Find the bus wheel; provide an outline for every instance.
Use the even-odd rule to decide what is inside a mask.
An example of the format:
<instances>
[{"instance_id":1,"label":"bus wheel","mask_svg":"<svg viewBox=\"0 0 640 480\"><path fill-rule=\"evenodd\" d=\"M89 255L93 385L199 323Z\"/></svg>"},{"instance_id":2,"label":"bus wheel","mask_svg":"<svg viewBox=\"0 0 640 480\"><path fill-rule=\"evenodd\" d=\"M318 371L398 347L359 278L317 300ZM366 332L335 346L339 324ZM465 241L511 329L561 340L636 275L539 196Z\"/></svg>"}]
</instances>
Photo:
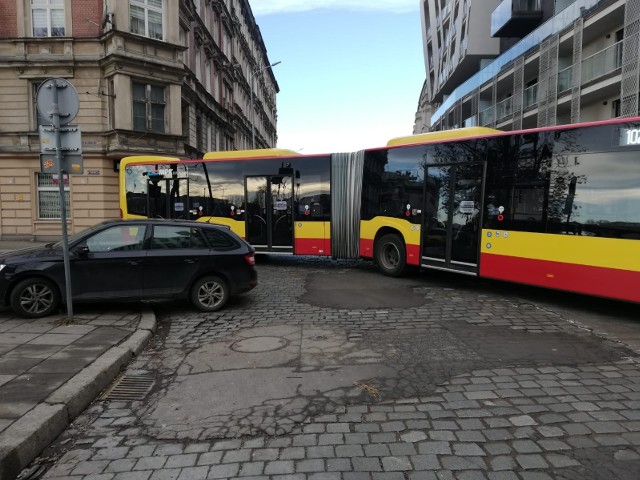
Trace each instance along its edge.
<instances>
[{"instance_id":1,"label":"bus wheel","mask_svg":"<svg viewBox=\"0 0 640 480\"><path fill-rule=\"evenodd\" d=\"M375 249L375 260L381 272L387 276L398 277L403 275L406 270L406 249L403 241L397 234L388 234L383 236L376 242Z\"/></svg>"},{"instance_id":2,"label":"bus wheel","mask_svg":"<svg viewBox=\"0 0 640 480\"><path fill-rule=\"evenodd\" d=\"M215 276L207 276L196 281L191 290L191 303L198 309L207 312L212 312L222 309L229 299L229 288L223 280Z\"/></svg>"}]
</instances>

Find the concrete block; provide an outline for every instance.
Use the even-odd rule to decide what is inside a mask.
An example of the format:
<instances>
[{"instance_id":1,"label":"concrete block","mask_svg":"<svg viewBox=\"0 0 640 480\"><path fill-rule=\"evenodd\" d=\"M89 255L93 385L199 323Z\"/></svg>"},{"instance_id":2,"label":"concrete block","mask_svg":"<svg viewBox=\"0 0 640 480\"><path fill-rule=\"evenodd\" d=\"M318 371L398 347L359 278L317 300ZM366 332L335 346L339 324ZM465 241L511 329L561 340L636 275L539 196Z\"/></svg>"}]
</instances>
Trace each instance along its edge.
<instances>
[{"instance_id":1,"label":"concrete block","mask_svg":"<svg viewBox=\"0 0 640 480\"><path fill-rule=\"evenodd\" d=\"M40 404L27 413L0 434L0 480L13 479L35 458L64 431L69 424L69 417L65 405L54 405Z\"/></svg>"}]
</instances>

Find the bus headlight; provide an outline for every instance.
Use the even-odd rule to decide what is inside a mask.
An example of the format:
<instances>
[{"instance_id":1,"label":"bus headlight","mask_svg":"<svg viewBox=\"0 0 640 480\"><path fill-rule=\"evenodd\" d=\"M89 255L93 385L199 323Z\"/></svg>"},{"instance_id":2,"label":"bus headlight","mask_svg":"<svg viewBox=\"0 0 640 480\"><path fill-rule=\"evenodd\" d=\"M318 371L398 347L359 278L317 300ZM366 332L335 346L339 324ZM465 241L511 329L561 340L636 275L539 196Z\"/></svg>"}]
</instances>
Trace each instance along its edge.
<instances>
[{"instance_id":1,"label":"bus headlight","mask_svg":"<svg viewBox=\"0 0 640 480\"><path fill-rule=\"evenodd\" d=\"M0 272L7 266L4 264L0 264Z\"/></svg>"}]
</instances>

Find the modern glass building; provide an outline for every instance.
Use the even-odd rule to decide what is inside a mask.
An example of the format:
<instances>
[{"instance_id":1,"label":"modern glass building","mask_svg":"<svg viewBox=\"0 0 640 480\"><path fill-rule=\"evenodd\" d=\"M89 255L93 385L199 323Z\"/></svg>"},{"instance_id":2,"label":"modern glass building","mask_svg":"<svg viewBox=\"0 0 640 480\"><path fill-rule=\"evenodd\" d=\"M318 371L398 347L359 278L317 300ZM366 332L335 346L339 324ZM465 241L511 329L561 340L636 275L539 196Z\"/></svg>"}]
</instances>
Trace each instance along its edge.
<instances>
[{"instance_id":1,"label":"modern glass building","mask_svg":"<svg viewBox=\"0 0 640 480\"><path fill-rule=\"evenodd\" d=\"M425 59L427 75L418 110L415 133L471 126L485 126L506 130L573 123L637 115L639 103L640 0L485 0L474 2L459 0L426 0L422 3ZM485 30L471 28L477 23L486 26ZM492 59L490 46L497 48Z\"/></svg>"}]
</instances>

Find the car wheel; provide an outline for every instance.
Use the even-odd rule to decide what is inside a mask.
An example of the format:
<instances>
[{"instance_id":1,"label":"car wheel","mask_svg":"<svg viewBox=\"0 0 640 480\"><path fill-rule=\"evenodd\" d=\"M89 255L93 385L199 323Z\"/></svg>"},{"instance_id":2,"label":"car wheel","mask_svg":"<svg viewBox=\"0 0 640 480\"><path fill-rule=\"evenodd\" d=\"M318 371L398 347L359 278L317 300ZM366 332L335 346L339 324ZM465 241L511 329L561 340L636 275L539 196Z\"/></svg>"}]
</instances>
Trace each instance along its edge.
<instances>
[{"instance_id":1,"label":"car wheel","mask_svg":"<svg viewBox=\"0 0 640 480\"><path fill-rule=\"evenodd\" d=\"M380 271L387 276L398 277L403 275L406 270L406 248L402 239L397 234L388 234L383 236L376 242L375 249L375 260Z\"/></svg>"},{"instance_id":2,"label":"car wheel","mask_svg":"<svg viewBox=\"0 0 640 480\"><path fill-rule=\"evenodd\" d=\"M207 276L200 279L193 285L191 293L191 303L197 308L202 311L211 312L216 311L224 307L228 300L229 296L229 288L226 282L215 276Z\"/></svg>"},{"instance_id":3,"label":"car wheel","mask_svg":"<svg viewBox=\"0 0 640 480\"><path fill-rule=\"evenodd\" d=\"M60 303L60 295L57 288L53 282L44 278L34 277L23 280L16 285L13 289L10 296L10 303L13 310L17 315L26 318L38 318L47 316L53 313L58 307Z\"/></svg>"}]
</instances>

